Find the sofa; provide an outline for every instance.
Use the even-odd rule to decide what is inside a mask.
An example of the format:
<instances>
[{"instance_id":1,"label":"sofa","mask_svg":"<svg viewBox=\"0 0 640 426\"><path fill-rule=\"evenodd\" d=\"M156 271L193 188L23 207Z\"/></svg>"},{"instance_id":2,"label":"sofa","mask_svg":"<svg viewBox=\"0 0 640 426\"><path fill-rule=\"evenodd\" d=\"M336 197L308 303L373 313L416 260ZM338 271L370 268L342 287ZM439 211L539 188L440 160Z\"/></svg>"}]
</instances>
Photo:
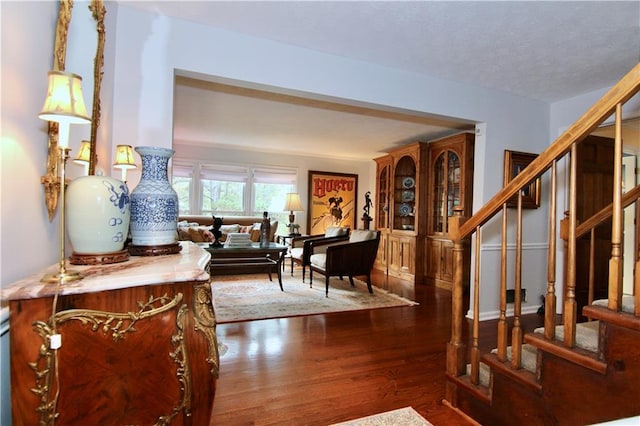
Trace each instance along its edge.
<instances>
[{"instance_id":1,"label":"sofa","mask_svg":"<svg viewBox=\"0 0 640 426\"><path fill-rule=\"evenodd\" d=\"M210 231L213 224L213 217L209 215L180 215L178 219L178 240L182 241L205 242L209 242L213 241L213 236ZM224 220L221 228L222 236L219 241L224 242L228 233L249 233L252 241L258 242L260 239L260 226L262 222L262 217L242 216L220 216ZM271 219L270 224L270 232L269 241L275 241L275 236L278 225L278 220Z\"/></svg>"}]
</instances>

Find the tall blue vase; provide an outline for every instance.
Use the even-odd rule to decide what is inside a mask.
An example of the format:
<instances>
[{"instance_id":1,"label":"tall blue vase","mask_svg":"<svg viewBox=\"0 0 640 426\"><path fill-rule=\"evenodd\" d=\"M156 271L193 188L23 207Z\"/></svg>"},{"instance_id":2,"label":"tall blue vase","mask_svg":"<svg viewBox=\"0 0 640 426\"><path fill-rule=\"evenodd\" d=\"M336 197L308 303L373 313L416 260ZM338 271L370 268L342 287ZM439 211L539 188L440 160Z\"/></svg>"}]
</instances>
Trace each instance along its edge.
<instances>
[{"instance_id":1,"label":"tall blue vase","mask_svg":"<svg viewBox=\"0 0 640 426\"><path fill-rule=\"evenodd\" d=\"M177 243L178 196L168 179L168 162L175 152L173 149L156 147L140 146L135 148L142 160L142 169L141 180L131 194L131 218L130 222L132 242L133 246L162 246Z\"/></svg>"}]
</instances>

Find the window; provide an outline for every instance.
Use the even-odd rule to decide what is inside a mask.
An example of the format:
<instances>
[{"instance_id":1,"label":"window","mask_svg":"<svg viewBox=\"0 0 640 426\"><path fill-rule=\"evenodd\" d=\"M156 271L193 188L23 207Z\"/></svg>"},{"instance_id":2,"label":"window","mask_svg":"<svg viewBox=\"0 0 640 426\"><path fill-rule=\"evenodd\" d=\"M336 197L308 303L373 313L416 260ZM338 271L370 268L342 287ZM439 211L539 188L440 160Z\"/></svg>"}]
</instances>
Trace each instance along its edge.
<instances>
[{"instance_id":1,"label":"window","mask_svg":"<svg viewBox=\"0 0 640 426\"><path fill-rule=\"evenodd\" d=\"M269 216L279 222L279 232L287 233L288 213L283 210L286 194L290 192L296 192L297 182L297 171L293 169L262 167L235 166L199 163L191 163L175 159L173 166L173 186L178 194L180 214L212 214L222 216L262 216L264 211L269 212Z\"/></svg>"},{"instance_id":2,"label":"window","mask_svg":"<svg viewBox=\"0 0 640 426\"><path fill-rule=\"evenodd\" d=\"M200 167L199 184L200 189L199 194L200 203L199 208L199 214L213 214L223 216L236 216L243 215L245 211L245 194L248 170L243 167L204 165Z\"/></svg>"},{"instance_id":3,"label":"window","mask_svg":"<svg viewBox=\"0 0 640 426\"><path fill-rule=\"evenodd\" d=\"M192 183L193 179L192 174L193 170L192 166L180 164L174 162L172 169L173 176L172 181L173 187L178 195L179 209L179 214L191 214L190 202L191 198Z\"/></svg>"},{"instance_id":4,"label":"window","mask_svg":"<svg viewBox=\"0 0 640 426\"><path fill-rule=\"evenodd\" d=\"M287 225L289 221L289 213L283 210L285 203L287 193L291 192L295 192L296 188L297 175L295 170L277 169L263 169L253 169L253 215L262 215L263 211L268 211L271 218L278 220L279 225L277 231L280 233L288 233Z\"/></svg>"}]
</instances>

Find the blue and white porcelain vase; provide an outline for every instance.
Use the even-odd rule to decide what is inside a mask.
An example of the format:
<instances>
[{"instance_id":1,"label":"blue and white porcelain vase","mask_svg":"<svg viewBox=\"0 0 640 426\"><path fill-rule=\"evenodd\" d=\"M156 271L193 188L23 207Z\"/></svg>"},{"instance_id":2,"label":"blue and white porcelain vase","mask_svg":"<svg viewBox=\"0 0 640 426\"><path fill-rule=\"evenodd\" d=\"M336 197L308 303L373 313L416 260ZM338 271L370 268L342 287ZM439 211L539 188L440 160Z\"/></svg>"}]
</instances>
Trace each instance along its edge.
<instances>
[{"instance_id":1,"label":"blue and white porcelain vase","mask_svg":"<svg viewBox=\"0 0 640 426\"><path fill-rule=\"evenodd\" d=\"M175 152L173 149L156 147L139 146L134 149L141 156L142 164L141 180L131 194L131 230L132 244L136 246L159 246L177 243L178 196L168 179L168 162Z\"/></svg>"},{"instance_id":2,"label":"blue and white porcelain vase","mask_svg":"<svg viewBox=\"0 0 640 426\"><path fill-rule=\"evenodd\" d=\"M120 180L108 176L93 175L76 178L70 183L65 194L66 200L66 221L67 233L75 254L85 255L90 254L106 254L122 251L129 231L130 211L130 200L128 188L125 183Z\"/></svg>"}]
</instances>

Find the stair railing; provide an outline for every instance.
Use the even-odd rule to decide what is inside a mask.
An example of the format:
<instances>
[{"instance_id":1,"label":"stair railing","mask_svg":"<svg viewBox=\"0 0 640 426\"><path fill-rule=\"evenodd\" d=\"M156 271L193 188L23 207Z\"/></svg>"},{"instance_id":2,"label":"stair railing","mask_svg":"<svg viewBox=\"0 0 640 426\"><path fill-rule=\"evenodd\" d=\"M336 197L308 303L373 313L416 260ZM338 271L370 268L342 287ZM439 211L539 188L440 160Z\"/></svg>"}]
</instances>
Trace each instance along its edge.
<instances>
[{"instance_id":1,"label":"stair railing","mask_svg":"<svg viewBox=\"0 0 640 426\"><path fill-rule=\"evenodd\" d=\"M619 311L621 307L622 283L622 228L621 221L623 204L639 196L638 191L622 196L621 175L622 142L620 137L622 106L640 90L640 64L638 64L628 73L552 144L471 217L467 219L462 217L459 210L450 220L450 237L453 242L454 277L452 292L452 319L451 338L447 345L447 375L454 377L465 375L467 359L467 347L463 339L464 306L463 249L465 242L475 235L474 315L471 331L471 381L474 385L479 383L478 315L480 291L480 266L482 261L480 251L482 226L502 211L502 228L500 278L500 311L498 320L497 347L497 357L504 362L507 358L508 332L506 309L507 253L507 201L515 196L517 200L514 316L511 339L512 368L520 368L522 348L521 309L522 237L522 191L532 182L546 173L550 172L549 219L547 286L545 300L545 337L552 340L555 336L555 316L557 301L555 286L557 223L556 215L557 195L557 162L568 154L570 159L570 174L568 191L569 207L567 219L560 224L562 234L568 236L566 245L564 278L565 294L563 302L564 336L564 345L572 348L575 344L575 333L577 316L575 294L575 275L576 239L580 232L587 232L586 224L603 219L590 218L579 227L575 216L576 206L577 145L615 112L616 116L615 180L614 191L614 201L610 210L616 223L613 227L612 249L609 285L609 309ZM640 279L635 279L636 315L640 316ZM455 404L455 387L448 383L446 399ZM640 278L640 260L637 260L636 275Z\"/></svg>"}]
</instances>

